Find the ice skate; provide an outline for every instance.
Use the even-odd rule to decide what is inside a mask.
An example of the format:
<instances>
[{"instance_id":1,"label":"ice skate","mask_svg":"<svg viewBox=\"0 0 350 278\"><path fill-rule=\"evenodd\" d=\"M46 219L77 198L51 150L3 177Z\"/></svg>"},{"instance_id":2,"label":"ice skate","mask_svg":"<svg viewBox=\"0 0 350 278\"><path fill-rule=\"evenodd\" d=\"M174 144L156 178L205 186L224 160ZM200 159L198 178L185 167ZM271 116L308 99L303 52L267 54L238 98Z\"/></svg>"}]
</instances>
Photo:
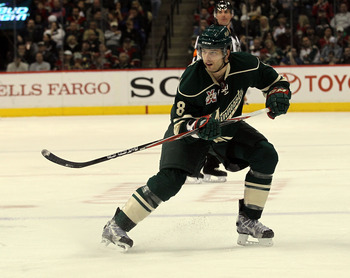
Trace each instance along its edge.
<instances>
[{"instance_id":1,"label":"ice skate","mask_svg":"<svg viewBox=\"0 0 350 278\"><path fill-rule=\"evenodd\" d=\"M186 183L189 184L198 184L202 183L203 179L204 179L204 175L201 173L200 173L197 175L187 176Z\"/></svg>"},{"instance_id":2,"label":"ice skate","mask_svg":"<svg viewBox=\"0 0 350 278\"><path fill-rule=\"evenodd\" d=\"M206 182L210 183L211 182L215 183L215 182L219 183L220 182L226 182L227 178L227 172L220 170L217 168L210 168L205 166L203 169L204 176L203 181Z\"/></svg>"},{"instance_id":3,"label":"ice skate","mask_svg":"<svg viewBox=\"0 0 350 278\"><path fill-rule=\"evenodd\" d=\"M251 219L247 217L244 213L240 212L237 219L236 225L238 234L239 234L237 242L240 245L246 246L247 245L253 245L272 246L273 244L272 238L274 237L274 232L269 228L265 226L257 220Z\"/></svg>"},{"instance_id":4,"label":"ice skate","mask_svg":"<svg viewBox=\"0 0 350 278\"><path fill-rule=\"evenodd\" d=\"M125 231L119 227L116 223L114 219L110 219L104 227L102 235L102 242L103 244L104 242L107 247L111 242L117 246L122 250L120 251L126 251L133 246L133 240L129 238Z\"/></svg>"}]
</instances>

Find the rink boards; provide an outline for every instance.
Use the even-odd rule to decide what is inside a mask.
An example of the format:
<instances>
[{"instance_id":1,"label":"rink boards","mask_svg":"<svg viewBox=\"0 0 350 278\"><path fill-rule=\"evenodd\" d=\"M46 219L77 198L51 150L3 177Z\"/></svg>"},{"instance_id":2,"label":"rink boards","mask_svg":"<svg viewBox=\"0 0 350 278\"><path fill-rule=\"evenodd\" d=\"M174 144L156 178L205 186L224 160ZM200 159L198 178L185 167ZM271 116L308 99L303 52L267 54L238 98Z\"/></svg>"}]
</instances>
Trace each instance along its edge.
<instances>
[{"instance_id":1,"label":"rink boards","mask_svg":"<svg viewBox=\"0 0 350 278\"><path fill-rule=\"evenodd\" d=\"M179 81L184 68L177 69L117 70L95 71L44 72L10 73L1 73L0 82L0 117L70 115L107 115L130 114L166 114L170 111ZM288 67L275 67L277 71L288 79L293 94L290 111L303 112L334 111L350 111L350 66L338 66L310 66ZM259 90L252 88L246 93L249 105L245 105L245 112L250 112L264 107L264 97Z\"/></svg>"}]
</instances>

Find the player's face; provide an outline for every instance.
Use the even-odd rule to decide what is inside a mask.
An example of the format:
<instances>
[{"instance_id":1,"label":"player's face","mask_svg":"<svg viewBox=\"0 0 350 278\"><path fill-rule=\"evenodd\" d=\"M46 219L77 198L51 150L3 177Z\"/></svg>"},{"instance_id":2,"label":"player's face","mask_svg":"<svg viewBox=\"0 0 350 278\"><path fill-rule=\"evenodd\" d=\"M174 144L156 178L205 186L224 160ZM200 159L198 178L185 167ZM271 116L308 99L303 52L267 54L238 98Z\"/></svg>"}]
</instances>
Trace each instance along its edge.
<instances>
[{"instance_id":1,"label":"player's face","mask_svg":"<svg viewBox=\"0 0 350 278\"><path fill-rule=\"evenodd\" d=\"M201 56L206 67L210 72L215 72L222 67L224 57L221 49L202 49L201 54Z\"/></svg>"},{"instance_id":2,"label":"player's face","mask_svg":"<svg viewBox=\"0 0 350 278\"><path fill-rule=\"evenodd\" d=\"M218 24L223 26L227 26L229 25L232 18L232 14L230 10L226 9L227 10L218 10L216 14L216 18L218 22Z\"/></svg>"}]
</instances>

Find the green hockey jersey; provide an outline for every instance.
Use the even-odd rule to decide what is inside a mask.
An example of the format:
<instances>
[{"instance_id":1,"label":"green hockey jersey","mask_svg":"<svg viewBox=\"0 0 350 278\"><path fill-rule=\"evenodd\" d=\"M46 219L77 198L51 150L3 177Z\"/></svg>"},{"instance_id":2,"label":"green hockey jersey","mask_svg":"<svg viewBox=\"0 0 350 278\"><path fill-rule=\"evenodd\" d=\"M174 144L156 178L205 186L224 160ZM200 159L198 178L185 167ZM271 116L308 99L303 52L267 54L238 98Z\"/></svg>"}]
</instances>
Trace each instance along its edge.
<instances>
[{"instance_id":1,"label":"green hockey jersey","mask_svg":"<svg viewBox=\"0 0 350 278\"><path fill-rule=\"evenodd\" d=\"M214 114L216 119L220 121L224 121L235 116L241 115L244 101L244 97L249 87L254 87L259 89L266 95L273 87L280 87L289 88L289 84L284 77L280 75L271 67L263 63L256 57L250 54L243 52L235 52L230 55L227 69L222 82L216 81L212 74L208 72L202 60L199 60L189 65L182 75L180 81L175 98L174 104L171 111L171 119L174 129L174 135L184 130L184 126L188 120L210 114ZM222 127L222 138L227 137L232 137L235 129L233 124Z\"/></svg>"}]
</instances>

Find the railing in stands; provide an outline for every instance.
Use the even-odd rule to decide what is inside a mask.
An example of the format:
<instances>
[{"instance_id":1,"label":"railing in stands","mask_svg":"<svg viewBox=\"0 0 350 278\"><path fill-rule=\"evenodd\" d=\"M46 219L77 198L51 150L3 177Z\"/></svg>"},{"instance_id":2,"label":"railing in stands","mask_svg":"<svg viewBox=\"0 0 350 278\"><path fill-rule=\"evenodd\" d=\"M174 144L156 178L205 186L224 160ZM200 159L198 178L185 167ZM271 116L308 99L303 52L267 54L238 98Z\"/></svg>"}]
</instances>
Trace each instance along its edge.
<instances>
[{"instance_id":1,"label":"railing in stands","mask_svg":"<svg viewBox=\"0 0 350 278\"><path fill-rule=\"evenodd\" d=\"M179 5L181 2L181 0L172 0L170 6L170 12L168 16L166 17L165 28L165 34L163 35L156 53L156 66L157 68L161 67L162 61L163 63L163 67L166 67L166 63L168 58L168 49L171 48L171 39L174 33L174 20L175 8L176 10L176 14L179 14Z\"/></svg>"}]
</instances>

